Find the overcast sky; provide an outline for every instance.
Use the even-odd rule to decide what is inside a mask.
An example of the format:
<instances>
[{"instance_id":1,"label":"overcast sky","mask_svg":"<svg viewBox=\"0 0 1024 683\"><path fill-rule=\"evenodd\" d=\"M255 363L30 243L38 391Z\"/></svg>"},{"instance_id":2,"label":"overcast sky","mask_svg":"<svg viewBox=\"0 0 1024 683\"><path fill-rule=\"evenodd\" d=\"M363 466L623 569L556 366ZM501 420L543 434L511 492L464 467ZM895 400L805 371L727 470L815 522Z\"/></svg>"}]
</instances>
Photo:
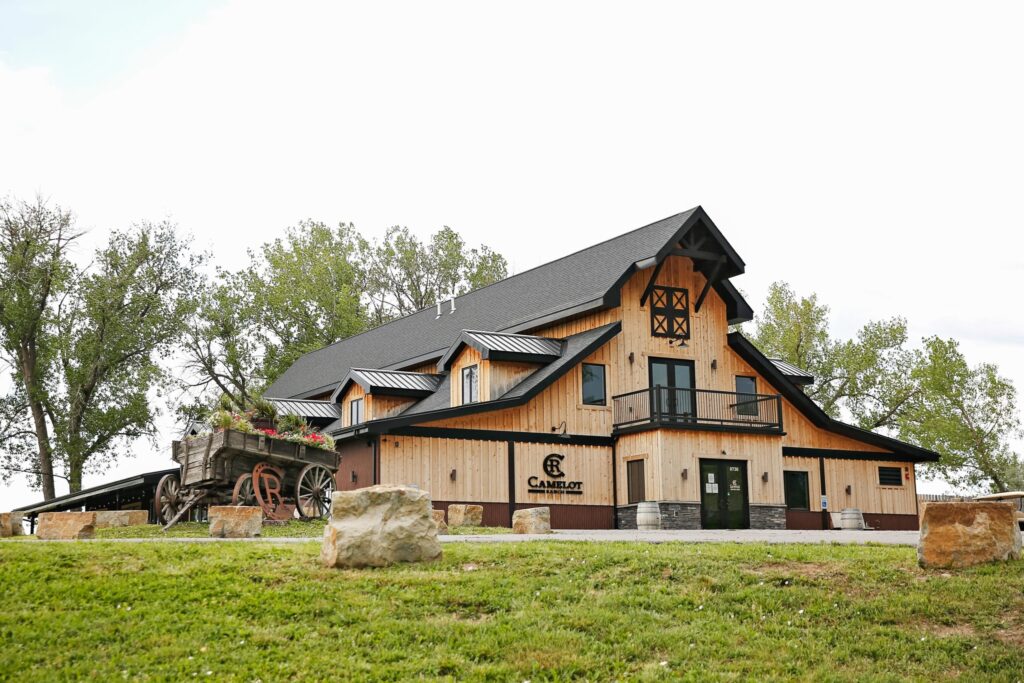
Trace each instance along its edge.
<instances>
[{"instance_id":1,"label":"overcast sky","mask_svg":"<svg viewBox=\"0 0 1024 683\"><path fill-rule=\"evenodd\" d=\"M425 236L445 224L507 255L515 273L700 203L749 265L737 282L757 309L770 282L783 278L802 294L817 292L833 309L834 332L849 336L867 319L905 315L915 338L934 334L958 338L971 362L992 361L1024 388L1024 319L1019 312L1024 269L1020 192L1024 184L1024 28L1020 3L618 3L307 3L7 0L0 5L0 193L29 199L37 192L74 211L91 244L135 220L170 217L229 268L242 264L245 252L303 218L354 222L363 232L379 236L389 225L404 224ZM86 478L86 485L171 465L166 453L142 445L114 471ZM0 510L39 499L21 483L0 490Z\"/></svg>"}]
</instances>

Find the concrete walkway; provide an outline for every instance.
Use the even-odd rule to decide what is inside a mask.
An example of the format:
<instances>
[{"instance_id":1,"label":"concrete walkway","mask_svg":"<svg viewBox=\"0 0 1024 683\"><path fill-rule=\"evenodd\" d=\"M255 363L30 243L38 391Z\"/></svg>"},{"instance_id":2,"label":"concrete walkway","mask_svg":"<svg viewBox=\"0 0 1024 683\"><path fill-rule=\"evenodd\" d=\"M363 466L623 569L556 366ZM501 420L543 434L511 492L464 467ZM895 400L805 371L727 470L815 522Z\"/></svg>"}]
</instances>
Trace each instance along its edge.
<instances>
[{"instance_id":1,"label":"concrete walkway","mask_svg":"<svg viewBox=\"0 0 1024 683\"><path fill-rule=\"evenodd\" d=\"M510 543L532 541L577 542L625 542L658 543L676 542L695 543L720 542L785 544L861 544L872 543L886 545L917 546L918 531L840 531L778 530L673 530L651 531L619 530L560 530L549 535L488 534L484 535L440 535L439 540L444 543ZM204 537L190 538L162 538L112 539L93 539L86 542L139 543L153 542L164 543L174 542L181 543L253 542L260 543L318 543L320 538L281 538L225 539Z\"/></svg>"}]
</instances>

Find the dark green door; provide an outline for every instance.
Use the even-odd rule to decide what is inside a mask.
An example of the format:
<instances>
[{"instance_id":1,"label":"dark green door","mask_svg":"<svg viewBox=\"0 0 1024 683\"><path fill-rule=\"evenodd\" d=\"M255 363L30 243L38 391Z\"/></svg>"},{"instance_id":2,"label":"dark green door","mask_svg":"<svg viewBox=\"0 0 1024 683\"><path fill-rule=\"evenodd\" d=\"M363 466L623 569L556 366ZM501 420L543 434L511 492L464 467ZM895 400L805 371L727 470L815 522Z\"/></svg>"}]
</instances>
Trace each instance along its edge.
<instances>
[{"instance_id":1,"label":"dark green door","mask_svg":"<svg viewBox=\"0 0 1024 683\"><path fill-rule=\"evenodd\" d=\"M695 384L694 361L667 359L651 359L649 364L650 386L658 388L653 399L656 405L652 407L652 411L660 410L662 419L677 420L685 420L695 417L696 409L694 392Z\"/></svg>"},{"instance_id":2,"label":"dark green door","mask_svg":"<svg viewBox=\"0 0 1024 683\"><path fill-rule=\"evenodd\" d=\"M736 529L749 528L749 517L746 462L733 460L709 460L701 459L700 463L701 507L702 527L706 529Z\"/></svg>"}]
</instances>

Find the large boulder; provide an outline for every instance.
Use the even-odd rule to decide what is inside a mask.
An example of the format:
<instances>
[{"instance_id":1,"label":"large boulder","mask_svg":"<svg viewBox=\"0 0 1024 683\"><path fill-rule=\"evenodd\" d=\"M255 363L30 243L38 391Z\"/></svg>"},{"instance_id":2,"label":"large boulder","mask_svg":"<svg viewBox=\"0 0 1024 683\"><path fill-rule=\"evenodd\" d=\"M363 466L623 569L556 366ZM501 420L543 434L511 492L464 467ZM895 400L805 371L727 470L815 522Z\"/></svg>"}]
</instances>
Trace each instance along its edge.
<instances>
[{"instance_id":1,"label":"large boulder","mask_svg":"<svg viewBox=\"0 0 1024 683\"><path fill-rule=\"evenodd\" d=\"M437 539L438 527L433 518L429 494L418 489L402 486L377 485L350 491L335 492L332 497L331 516L325 529L321 557L325 566L346 568L389 565L401 562L433 561L441 557L441 546Z\"/></svg>"},{"instance_id":2,"label":"large boulder","mask_svg":"<svg viewBox=\"0 0 1024 683\"><path fill-rule=\"evenodd\" d=\"M918 549L919 564L923 567L959 568L992 561L1002 561L1021 558L1022 536L1016 520L1014 508L1011 504L996 502L934 502L927 505L923 513Z\"/></svg>"},{"instance_id":3,"label":"large boulder","mask_svg":"<svg viewBox=\"0 0 1024 683\"><path fill-rule=\"evenodd\" d=\"M19 512L11 512L7 513L0 513L0 538L5 537L24 535L24 530L22 525L23 517L23 513Z\"/></svg>"},{"instance_id":4,"label":"large boulder","mask_svg":"<svg viewBox=\"0 0 1024 683\"><path fill-rule=\"evenodd\" d=\"M550 507L535 507L526 509L517 510L513 513L512 522L512 528L514 533L519 534L546 534L551 533L550 516Z\"/></svg>"},{"instance_id":5,"label":"large boulder","mask_svg":"<svg viewBox=\"0 0 1024 683\"><path fill-rule=\"evenodd\" d=\"M453 504L448 506L448 524L450 527L471 526L483 526L483 507L479 505Z\"/></svg>"},{"instance_id":6,"label":"large boulder","mask_svg":"<svg viewBox=\"0 0 1024 683\"><path fill-rule=\"evenodd\" d=\"M39 539L48 540L71 540L90 539L94 536L96 512L48 512L39 514L36 534Z\"/></svg>"},{"instance_id":7,"label":"large boulder","mask_svg":"<svg viewBox=\"0 0 1024 683\"><path fill-rule=\"evenodd\" d=\"M440 534L446 534L448 531L448 527L445 520L445 510L432 510L432 516L434 521L437 526L438 532Z\"/></svg>"},{"instance_id":8,"label":"large boulder","mask_svg":"<svg viewBox=\"0 0 1024 683\"><path fill-rule=\"evenodd\" d=\"M112 511L96 511L95 528L113 528L120 527L139 526L148 524L149 518L149 513L145 510L116 510Z\"/></svg>"},{"instance_id":9,"label":"large boulder","mask_svg":"<svg viewBox=\"0 0 1024 683\"><path fill-rule=\"evenodd\" d=\"M262 530L263 514L261 508L253 506L210 506L208 514L210 524L209 531L210 537L221 538L252 538L260 535Z\"/></svg>"}]
</instances>

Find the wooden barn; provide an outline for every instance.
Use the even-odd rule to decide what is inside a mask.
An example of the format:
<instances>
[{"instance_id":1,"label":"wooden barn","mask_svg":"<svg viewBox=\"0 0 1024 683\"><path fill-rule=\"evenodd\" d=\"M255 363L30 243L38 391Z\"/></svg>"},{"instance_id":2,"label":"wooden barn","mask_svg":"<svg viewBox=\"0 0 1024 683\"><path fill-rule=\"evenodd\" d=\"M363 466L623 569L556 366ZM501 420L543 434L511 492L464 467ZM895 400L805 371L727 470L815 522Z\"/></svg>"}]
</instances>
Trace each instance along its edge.
<instances>
[{"instance_id":1,"label":"wooden barn","mask_svg":"<svg viewBox=\"0 0 1024 683\"><path fill-rule=\"evenodd\" d=\"M656 500L666 528L830 528L832 512L858 507L869 526L881 529L917 529L916 463L938 459L935 453L831 419L802 390L815 379L801 369L767 357L729 326L752 319L752 310L732 282L745 270L744 262L701 207L659 221L301 357L265 393L270 398L329 408L341 417L323 429L337 438L341 459L336 486L348 490L376 483L412 484L430 492L436 508L463 502L483 505L487 525L509 525L513 510L542 505L551 507L553 526L561 528L635 528L637 503Z\"/></svg>"}]
</instances>

